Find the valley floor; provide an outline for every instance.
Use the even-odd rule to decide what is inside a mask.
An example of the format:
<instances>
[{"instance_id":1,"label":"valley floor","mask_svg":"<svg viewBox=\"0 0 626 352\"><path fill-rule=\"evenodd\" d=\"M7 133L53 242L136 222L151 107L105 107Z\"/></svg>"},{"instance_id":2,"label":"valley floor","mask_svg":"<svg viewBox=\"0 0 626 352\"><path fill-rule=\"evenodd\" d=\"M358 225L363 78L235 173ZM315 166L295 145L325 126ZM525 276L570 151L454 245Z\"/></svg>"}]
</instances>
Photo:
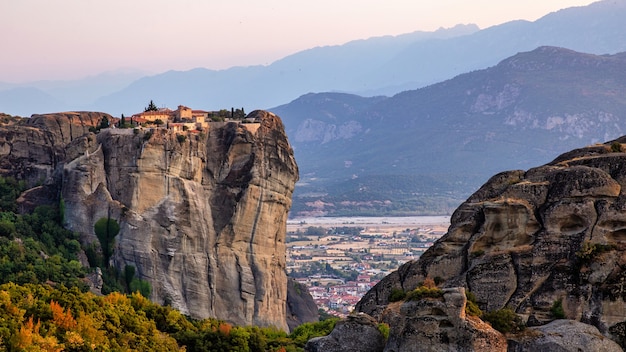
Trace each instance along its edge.
<instances>
[{"instance_id":1,"label":"valley floor","mask_svg":"<svg viewBox=\"0 0 626 352\"><path fill-rule=\"evenodd\" d=\"M319 308L330 314L344 316L353 310L360 298L382 278L407 261L416 259L448 230L450 218L447 216L420 216L416 217L341 217L333 218L325 217L292 219L287 222L287 269L290 276L308 287Z\"/></svg>"}]
</instances>

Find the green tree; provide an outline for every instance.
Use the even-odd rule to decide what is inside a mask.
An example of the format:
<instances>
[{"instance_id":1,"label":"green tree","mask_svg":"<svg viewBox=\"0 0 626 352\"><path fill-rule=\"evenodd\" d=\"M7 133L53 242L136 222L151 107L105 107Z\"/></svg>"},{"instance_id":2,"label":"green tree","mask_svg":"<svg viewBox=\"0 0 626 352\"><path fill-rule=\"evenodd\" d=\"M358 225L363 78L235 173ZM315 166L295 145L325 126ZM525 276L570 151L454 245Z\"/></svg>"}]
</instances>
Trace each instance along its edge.
<instances>
[{"instance_id":1,"label":"green tree","mask_svg":"<svg viewBox=\"0 0 626 352\"><path fill-rule=\"evenodd\" d=\"M153 100L150 100L149 106L144 109L144 112L153 111L158 111L158 109L156 105L154 104Z\"/></svg>"},{"instance_id":2,"label":"green tree","mask_svg":"<svg viewBox=\"0 0 626 352\"><path fill-rule=\"evenodd\" d=\"M102 129L109 128L110 124L108 118L105 116L103 116L101 120L99 125L99 129Z\"/></svg>"},{"instance_id":3,"label":"green tree","mask_svg":"<svg viewBox=\"0 0 626 352\"><path fill-rule=\"evenodd\" d=\"M148 281L137 278L133 278L130 283L129 286L129 292L133 293L138 292L143 296L147 298L149 298L152 290L152 288L149 282Z\"/></svg>"},{"instance_id":4,"label":"green tree","mask_svg":"<svg viewBox=\"0 0 626 352\"><path fill-rule=\"evenodd\" d=\"M392 288L391 292L388 299L390 303L391 302L395 302L403 300L406 296L406 294L404 290L400 288Z\"/></svg>"},{"instance_id":5,"label":"green tree","mask_svg":"<svg viewBox=\"0 0 626 352\"><path fill-rule=\"evenodd\" d=\"M322 227L309 226L306 230L305 235L314 236L325 236L327 233L327 231Z\"/></svg>"},{"instance_id":6,"label":"green tree","mask_svg":"<svg viewBox=\"0 0 626 352\"><path fill-rule=\"evenodd\" d=\"M134 278L135 276L136 270L134 266L130 265L126 265L124 269L124 277L126 286L128 291L131 292L130 289L130 284Z\"/></svg>"},{"instance_id":7,"label":"green tree","mask_svg":"<svg viewBox=\"0 0 626 352\"><path fill-rule=\"evenodd\" d=\"M17 208L16 200L24 189L26 188L24 182L19 182L12 178L8 178L0 177L0 211L7 211L11 212L16 210Z\"/></svg>"},{"instance_id":8,"label":"green tree","mask_svg":"<svg viewBox=\"0 0 626 352\"><path fill-rule=\"evenodd\" d=\"M59 205L60 223L61 225L65 224L66 218L65 219L66 206L63 197L61 196L59 201Z\"/></svg>"},{"instance_id":9,"label":"green tree","mask_svg":"<svg viewBox=\"0 0 626 352\"><path fill-rule=\"evenodd\" d=\"M120 228L118 223L113 219L108 217L99 219L94 225L94 231L101 244L102 253L104 258L104 265L108 267L109 260L112 254L114 245L114 241L115 236L119 233Z\"/></svg>"},{"instance_id":10,"label":"green tree","mask_svg":"<svg viewBox=\"0 0 626 352\"><path fill-rule=\"evenodd\" d=\"M471 292L467 290L465 291L466 295L467 301L465 310L466 314L473 316L478 316L478 317L482 316L483 312L480 309L478 305L476 296Z\"/></svg>"},{"instance_id":11,"label":"green tree","mask_svg":"<svg viewBox=\"0 0 626 352\"><path fill-rule=\"evenodd\" d=\"M621 152L622 148L622 147L621 143L617 142L613 142L610 148L612 152Z\"/></svg>"},{"instance_id":12,"label":"green tree","mask_svg":"<svg viewBox=\"0 0 626 352\"><path fill-rule=\"evenodd\" d=\"M503 333L507 333L516 330L518 331L523 329L523 324L520 319L511 308L506 307L501 309L492 311L485 314L482 317L483 320L489 322L493 328Z\"/></svg>"},{"instance_id":13,"label":"green tree","mask_svg":"<svg viewBox=\"0 0 626 352\"><path fill-rule=\"evenodd\" d=\"M295 328L293 332L289 336L293 341L297 345L303 348L307 341L315 337L328 335L334 329L335 325L339 319L332 318L323 321L312 323L305 323Z\"/></svg>"},{"instance_id":14,"label":"green tree","mask_svg":"<svg viewBox=\"0 0 626 352\"><path fill-rule=\"evenodd\" d=\"M564 309L562 303L562 299L558 299L558 300L554 302L550 310L552 314L555 319L563 319L566 317Z\"/></svg>"}]
</instances>

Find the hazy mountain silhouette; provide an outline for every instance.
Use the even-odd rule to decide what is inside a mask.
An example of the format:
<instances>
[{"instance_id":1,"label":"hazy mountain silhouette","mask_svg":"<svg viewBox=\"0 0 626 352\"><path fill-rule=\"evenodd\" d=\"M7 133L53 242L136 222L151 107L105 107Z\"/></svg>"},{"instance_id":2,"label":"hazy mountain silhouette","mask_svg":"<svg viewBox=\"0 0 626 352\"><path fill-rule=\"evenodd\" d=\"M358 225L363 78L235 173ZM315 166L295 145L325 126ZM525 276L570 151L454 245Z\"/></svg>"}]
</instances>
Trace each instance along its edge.
<instances>
[{"instance_id":1,"label":"hazy mountain silhouette","mask_svg":"<svg viewBox=\"0 0 626 352\"><path fill-rule=\"evenodd\" d=\"M298 193L307 202L317 199L336 204L342 199L383 199L385 195L362 192L340 195L353 184L361 184L356 189L375 189L368 186L372 176L383 175L422 176L421 186L403 192L423 195L461 199L497 172L512 169L525 169L545 163L567 150L613 139L626 134L626 100L626 53L597 56L554 47L541 47L535 50L515 55L490 68L460 75L450 80L419 89L400 93L392 97L365 98L346 94L329 93L305 95L288 104L270 109L282 117L296 154L301 174ZM304 201L296 199L296 209L301 209Z\"/></svg>"},{"instance_id":2,"label":"hazy mountain silhouette","mask_svg":"<svg viewBox=\"0 0 626 352\"><path fill-rule=\"evenodd\" d=\"M5 111L13 115L29 117L33 111L39 113L57 112L59 111L66 110L64 104L59 100L39 89L31 87L12 87L0 92L0 111Z\"/></svg>"},{"instance_id":3,"label":"hazy mountain silhouette","mask_svg":"<svg viewBox=\"0 0 626 352\"><path fill-rule=\"evenodd\" d=\"M209 109L227 108L244 106L248 110L279 105L310 92L338 91L358 94L387 95L421 87L454 77L459 74L488 67L518 52L531 50L542 45L558 46L595 54L618 53L626 50L626 1L606 0L583 7L570 8L550 14L534 22L516 21L478 31L474 26L461 26L432 33L419 32L404 36L375 38L351 42L344 45L315 48L297 53L266 66L241 67L218 71L199 69L183 72L172 71L138 80L124 90L98 100L93 108L117 114L134 112L151 98L167 107L182 104Z\"/></svg>"},{"instance_id":4,"label":"hazy mountain silhouette","mask_svg":"<svg viewBox=\"0 0 626 352\"><path fill-rule=\"evenodd\" d=\"M151 98L161 106L174 107L181 104L204 109L217 109L243 106L248 111L282 104L310 92L338 91L366 95L391 95L402 91L421 87L451 78L462 73L485 68L518 52L531 50L542 45L552 45L595 54L616 53L626 49L626 1L605 0L583 7L565 9L548 15L534 22L516 21L478 31L475 25L460 25L449 29L359 40L336 46L319 47L293 54L266 66L237 67L218 71L200 68L183 72L171 71L139 79L130 84L128 77L119 80L117 85L99 83L104 89L96 90L90 80L83 82L65 82L60 87L50 88L56 82L37 82L20 87L33 87L45 92L61 102L66 109L87 109L105 111L115 115L138 112ZM3 112L26 114L40 111L25 103L12 111L0 106ZM24 94L18 101L28 102L35 99ZM0 85L0 97L7 91Z\"/></svg>"},{"instance_id":5,"label":"hazy mountain silhouette","mask_svg":"<svg viewBox=\"0 0 626 352\"><path fill-rule=\"evenodd\" d=\"M54 81L56 80L30 82L21 84L4 83L0 81L0 111L22 116L29 116L35 113L41 113L74 110L87 110L94 101L101 97L124 88L134 81L145 76L144 72L136 70L119 70L103 73L78 80Z\"/></svg>"},{"instance_id":6,"label":"hazy mountain silhouette","mask_svg":"<svg viewBox=\"0 0 626 352\"><path fill-rule=\"evenodd\" d=\"M460 25L450 29L443 29L433 32L419 32L393 37L381 37L355 41L339 46L320 47L300 52L277 61L267 66L236 67L218 71L200 68L183 72L171 71L155 76L142 78L121 91L101 99L95 105L95 109L108 109L115 112L134 111L136 104L152 99L163 105L172 106L179 104L215 109L245 106L248 110L280 104L293 99L306 92L332 90L336 91L351 90L356 86L364 88L375 88L359 77L365 73L375 69L385 63L412 43L419 41L446 38L475 32L479 29L473 25Z\"/></svg>"}]
</instances>

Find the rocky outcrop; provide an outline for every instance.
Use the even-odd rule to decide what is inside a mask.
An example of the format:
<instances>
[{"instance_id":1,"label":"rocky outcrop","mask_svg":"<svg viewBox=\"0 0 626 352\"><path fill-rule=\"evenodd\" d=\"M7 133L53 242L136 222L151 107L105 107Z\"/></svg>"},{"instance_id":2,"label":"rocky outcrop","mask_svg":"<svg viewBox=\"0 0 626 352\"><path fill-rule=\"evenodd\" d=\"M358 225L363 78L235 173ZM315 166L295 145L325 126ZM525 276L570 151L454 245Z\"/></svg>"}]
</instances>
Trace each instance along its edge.
<instances>
[{"instance_id":1,"label":"rocky outcrop","mask_svg":"<svg viewBox=\"0 0 626 352\"><path fill-rule=\"evenodd\" d=\"M355 314L349 316L344 320L338 322L332 332L327 336L314 338L308 341L305 347L305 351L312 352L379 352L384 349L385 339L378 327L377 322L366 314Z\"/></svg>"},{"instance_id":2,"label":"rocky outcrop","mask_svg":"<svg viewBox=\"0 0 626 352\"><path fill-rule=\"evenodd\" d=\"M128 265L135 266L138 277L151 283L153 301L169 304L194 318L214 317L243 325L273 325L286 330L287 277L285 271L285 243L286 221L298 170L281 121L275 114L257 110L248 116L261 122L255 124L215 123L201 133L179 132L163 129L104 129L97 134L87 133L90 126L97 124L107 114L89 113L68 113L36 116L0 136L1 165L8 168L5 173L21 178L31 170L38 170L37 175L56 197L62 196L65 204L67 228L80 233L83 244L98 243L93 224L101 218L111 218L120 224L110 263L122 270Z\"/></svg>"},{"instance_id":3,"label":"rocky outcrop","mask_svg":"<svg viewBox=\"0 0 626 352\"><path fill-rule=\"evenodd\" d=\"M466 314L466 297L464 288L451 288L442 290L440 297L432 297L410 298L406 300L389 304L377 320L364 313L350 315L347 319L339 322L328 336L311 339L304 348L308 351L362 351L385 352L454 351L470 352L475 351L507 351L507 341L503 334L497 331L477 317ZM381 327L386 327L390 335L384 336Z\"/></svg>"},{"instance_id":4,"label":"rocky outcrop","mask_svg":"<svg viewBox=\"0 0 626 352\"><path fill-rule=\"evenodd\" d=\"M355 308L380 320L389 308L389 297L393 289L412 290L428 277L442 283L441 287L464 287L475 295L482 311L490 311L508 307L513 309L529 327L544 325L555 319L554 306L561 306L566 318L595 326L602 335L612 338L624 347L625 331L626 294L623 288L626 260L626 197L624 190L626 183L626 154L620 150L626 139L580 149L564 154L549 164L526 171L509 171L494 176L454 212L448 232L417 261L408 262L383 280L364 296Z\"/></svg>"},{"instance_id":5,"label":"rocky outcrop","mask_svg":"<svg viewBox=\"0 0 626 352\"><path fill-rule=\"evenodd\" d=\"M509 351L514 352L530 352L539 351L562 352L578 352L582 350L589 351L622 352L622 348L618 344L601 334L598 329L590 325L570 320L557 320L545 325L531 328L518 336L513 336L509 343Z\"/></svg>"},{"instance_id":6,"label":"rocky outcrop","mask_svg":"<svg viewBox=\"0 0 626 352\"><path fill-rule=\"evenodd\" d=\"M442 299L428 298L392 303L382 313L381 320L390 326L390 335L383 351L407 352L412 351L507 351L507 343L505 337L486 323L476 317L470 316L465 314L466 301L465 290L461 288L444 289Z\"/></svg>"},{"instance_id":7,"label":"rocky outcrop","mask_svg":"<svg viewBox=\"0 0 626 352\"><path fill-rule=\"evenodd\" d=\"M51 184L55 182L53 173L65 159L65 146L74 140L80 138L89 132L89 128L98 125L103 118L114 119L109 115L104 113L90 112L69 112L43 115L35 115L18 123L0 127L0 174L25 181L31 186Z\"/></svg>"},{"instance_id":8,"label":"rocky outcrop","mask_svg":"<svg viewBox=\"0 0 626 352\"><path fill-rule=\"evenodd\" d=\"M286 307L287 311L287 323L290 331L302 324L308 322L315 322L319 320L319 315L318 308L316 304L305 285L299 283L291 278L288 278L287 293L287 303Z\"/></svg>"}]
</instances>

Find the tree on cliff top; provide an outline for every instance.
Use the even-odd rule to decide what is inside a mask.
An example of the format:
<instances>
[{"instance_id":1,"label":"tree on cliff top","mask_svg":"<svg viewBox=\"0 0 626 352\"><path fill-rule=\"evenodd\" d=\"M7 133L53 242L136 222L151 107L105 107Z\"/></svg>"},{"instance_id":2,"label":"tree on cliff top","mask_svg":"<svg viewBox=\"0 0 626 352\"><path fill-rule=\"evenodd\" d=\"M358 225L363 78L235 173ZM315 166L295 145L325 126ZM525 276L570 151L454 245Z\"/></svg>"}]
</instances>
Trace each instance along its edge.
<instances>
[{"instance_id":1,"label":"tree on cliff top","mask_svg":"<svg viewBox=\"0 0 626 352\"><path fill-rule=\"evenodd\" d=\"M153 111L158 111L158 109L157 107L151 99L150 102L148 106L144 110L144 112Z\"/></svg>"}]
</instances>

